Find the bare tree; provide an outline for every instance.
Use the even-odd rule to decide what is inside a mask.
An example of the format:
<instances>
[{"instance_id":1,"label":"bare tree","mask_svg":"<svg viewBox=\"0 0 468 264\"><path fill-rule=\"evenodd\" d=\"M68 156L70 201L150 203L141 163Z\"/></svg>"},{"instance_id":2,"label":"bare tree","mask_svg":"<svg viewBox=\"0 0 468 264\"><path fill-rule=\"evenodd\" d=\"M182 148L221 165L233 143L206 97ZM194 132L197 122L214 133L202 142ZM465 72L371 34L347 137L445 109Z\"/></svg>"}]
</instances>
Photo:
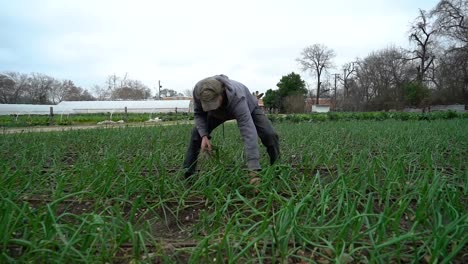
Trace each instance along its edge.
<instances>
[{"instance_id":1,"label":"bare tree","mask_svg":"<svg viewBox=\"0 0 468 264\"><path fill-rule=\"evenodd\" d=\"M193 95L193 89L186 89L183 94L188 97L192 97Z\"/></svg>"},{"instance_id":2,"label":"bare tree","mask_svg":"<svg viewBox=\"0 0 468 264\"><path fill-rule=\"evenodd\" d=\"M64 87L65 92L63 97L62 100L67 101L92 101L96 99L87 91L87 90L77 86L71 81L70 80L66 80L62 82L62 86Z\"/></svg>"},{"instance_id":3,"label":"bare tree","mask_svg":"<svg viewBox=\"0 0 468 264\"><path fill-rule=\"evenodd\" d=\"M138 80L130 79L126 73L123 77L121 77L114 74L108 76L105 83L105 87L94 85L93 90L99 100L107 100L111 99L116 100L140 100L147 99L151 97L151 92L150 88Z\"/></svg>"},{"instance_id":4,"label":"bare tree","mask_svg":"<svg viewBox=\"0 0 468 264\"><path fill-rule=\"evenodd\" d=\"M371 54L362 60L358 61L358 67L356 67L356 75L353 79L353 85L348 86L355 88L349 90L349 96L353 98L354 109L383 110L399 108L404 107L404 86L413 77L411 70L409 61L405 57L404 51L395 47L391 47ZM355 104L364 104L364 107L359 107ZM352 102L346 102L349 104Z\"/></svg>"},{"instance_id":5,"label":"bare tree","mask_svg":"<svg viewBox=\"0 0 468 264\"><path fill-rule=\"evenodd\" d=\"M112 99L112 95L115 90L121 87L120 82L121 78L116 75L117 74L112 74L107 77L106 84L106 89L103 89L102 93L102 97L103 97L107 100L108 100Z\"/></svg>"},{"instance_id":6,"label":"bare tree","mask_svg":"<svg viewBox=\"0 0 468 264\"><path fill-rule=\"evenodd\" d=\"M436 67L431 67L431 81L435 84L437 89L432 96L433 101L440 103L468 103L468 0L441 0L431 12L430 14L435 20L434 27L437 31L437 35L443 38L445 44L448 44L445 50L441 52Z\"/></svg>"},{"instance_id":7,"label":"bare tree","mask_svg":"<svg viewBox=\"0 0 468 264\"><path fill-rule=\"evenodd\" d=\"M468 49L468 0L441 0L431 12L430 15L436 17L435 23L435 27L438 29L438 33L458 42L462 43L462 48Z\"/></svg>"},{"instance_id":8,"label":"bare tree","mask_svg":"<svg viewBox=\"0 0 468 264\"><path fill-rule=\"evenodd\" d=\"M332 59L335 57L335 52L324 45L320 44L316 44L306 47L301 53L301 57L295 60L300 63L302 71L311 71L311 74L317 78L317 85L316 104L320 103L319 102L321 83L321 79L322 73L328 69L333 67Z\"/></svg>"},{"instance_id":9,"label":"bare tree","mask_svg":"<svg viewBox=\"0 0 468 264\"><path fill-rule=\"evenodd\" d=\"M27 74L23 74L15 72L5 72L0 74L0 103L9 104L14 104L23 102L25 93L29 88L29 78Z\"/></svg>"},{"instance_id":10,"label":"bare tree","mask_svg":"<svg viewBox=\"0 0 468 264\"><path fill-rule=\"evenodd\" d=\"M343 80L342 78L344 91L344 96L347 97L349 93L348 84L348 80L352 74L354 74L356 71L356 66L357 66L356 62L350 62L344 64L342 70L343 68Z\"/></svg>"},{"instance_id":11,"label":"bare tree","mask_svg":"<svg viewBox=\"0 0 468 264\"><path fill-rule=\"evenodd\" d=\"M36 104L47 104L51 103L50 96L50 92L52 88L56 81L53 77L43 74L38 73L34 73L29 77L30 83L30 88L28 92L29 103Z\"/></svg>"},{"instance_id":12,"label":"bare tree","mask_svg":"<svg viewBox=\"0 0 468 264\"><path fill-rule=\"evenodd\" d=\"M9 103L11 95L14 94L14 87L16 83L16 81L8 74L4 73L0 73L0 103L4 104Z\"/></svg>"},{"instance_id":13,"label":"bare tree","mask_svg":"<svg viewBox=\"0 0 468 264\"><path fill-rule=\"evenodd\" d=\"M126 75L120 83L120 86L116 88L112 91L112 99L131 100L138 100L147 99L151 97L151 92L149 88L140 81L136 80L128 79Z\"/></svg>"},{"instance_id":14,"label":"bare tree","mask_svg":"<svg viewBox=\"0 0 468 264\"><path fill-rule=\"evenodd\" d=\"M432 51L433 45L433 40L436 30L432 28L432 25L429 20L427 13L423 10L419 10L420 15L416 18L415 22L411 28L410 33L409 40L415 43L417 48L412 51L413 56L412 60L420 60L416 67L417 73L416 79L421 85L425 79L426 73L433 63L435 57Z\"/></svg>"},{"instance_id":15,"label":"bare tree","mask_svg":"<svg viewBox=\"0 0 468 264\"><path fill-rule=\"evenodd\" d=\"M97 85L93 85L91 89L97 100L104 101L102 100L107 100L110 98L110 94L108 94L108 88L104 86Z\"/></svg>"},{"instance_id":16,"label":"bare tree","mask_svg":"<svg viewBox=\"0 0 468 264\"><path fill-rule=\"evenodd\" d=\"M69 80L63 80L61 84L61 87L62 85L64 92L65 90L63 97L61 98L62 100L73 101L79 101L79 98L82 93L83 89L79 87L76 86L73 81Z\"/></svg>"},{"instance_id":17,"label":"bare tree","mask_svg":"<svg viewBox=\"0 0 468 264\"><path fill-rule=\"evenodd\" d=\"M446 104L457 103L468 104L468 53L462 49L455 49L453 50L447 50L442 53L439 56L437 60L437 67L431 68L430 77L436 88L432 94L432 102L438 104Z\"/></svg>"},{"instance_id":18,"label":"bare tree","mask_svg":"<svg viewBox=\"0 0 468 264\"><path fill-rule=\"evenodd\" d=\"M0 103L7 103L14 104L18 103L35 104L47 104L51 103L56 104L64 100L94 100L94 97L86 90L76 86L71 80L65 80L61 81L44 74L36 73L28 75L15 72L0 73Z\"/></svg>"},{"instance_id":19,"label":"bare tree","mask_svg":"<svg viewBox=\"0 0 468 264\"><path fill-rule=\"evenodd\" d=\"M65 97L69 88L69 86L73 84L71 81L67 80L60 82L56 80L52 83L49 93L49 96L50 100L53 104L57 104L64 100Z\"/></svg>"},{"instance_id":20,"label":"bare tree","mask_svg":"<svg viewBox=\"0 0 468 264\"><path fill-rule=\"evenodd\" d=\"M312 84L304 82L305 84L305 86L307 90L306 97L309 98L313 99L315 97L315 93L313 87L312 89Z\"/></svg>"},{"instance_id":21,"label":"bare tree","mask_svg":"<svg viewBox=\"0 0 468 264\"><path fill-rule=\"evenodd\" d=\"M333 90L333 86L330 80L330 75L327 74L326 77L327 77L325 81L322 81L320 92L320 97L325 98L331 98L331 93L329 93Z\"/></svg>"},{"instance_id":22,"label":"bare tree","mask_svg":"<svg viewBox=\"0 0 468 264\"><path fill-rule=\"evenodd\" d=\"M80 101L93 101L97 99L86 89L83 89L83 90L80 97ZM80 88L79 86L78 88Z\"/></svg>"}]
</instances>

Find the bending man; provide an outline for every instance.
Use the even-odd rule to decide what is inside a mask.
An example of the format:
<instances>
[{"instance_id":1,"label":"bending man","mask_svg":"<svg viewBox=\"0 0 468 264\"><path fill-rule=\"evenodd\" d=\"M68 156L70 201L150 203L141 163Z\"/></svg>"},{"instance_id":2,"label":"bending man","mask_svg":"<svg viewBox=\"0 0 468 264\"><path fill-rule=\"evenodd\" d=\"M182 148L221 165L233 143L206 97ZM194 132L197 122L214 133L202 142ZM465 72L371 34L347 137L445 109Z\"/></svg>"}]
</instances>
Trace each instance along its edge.
<instances>
[{"instance_id":1,"label":"bending man","mask_svg":"<svg viewBox=\"0 0 468 264\"><path fill-rule=\"evenodd\" d=\"M273 164L279 157L279 138L270 121L259 107L257 98L251 94L247 87L241 83L230 79L224 75L218 75L206 78L200 81L195 85L193 93L195 126L192 131L191 138L184 162L185 176L189 177L194 174L199 153L204 151L211 152L210 133L218 126L228 120L236 119L243 140L247 159L247 166L250 171L257 171L261 169L259 162L259 154L257 136L260 137L261 141L266 148L270 158L270 164Z\"/></svg>"}]
</instances>

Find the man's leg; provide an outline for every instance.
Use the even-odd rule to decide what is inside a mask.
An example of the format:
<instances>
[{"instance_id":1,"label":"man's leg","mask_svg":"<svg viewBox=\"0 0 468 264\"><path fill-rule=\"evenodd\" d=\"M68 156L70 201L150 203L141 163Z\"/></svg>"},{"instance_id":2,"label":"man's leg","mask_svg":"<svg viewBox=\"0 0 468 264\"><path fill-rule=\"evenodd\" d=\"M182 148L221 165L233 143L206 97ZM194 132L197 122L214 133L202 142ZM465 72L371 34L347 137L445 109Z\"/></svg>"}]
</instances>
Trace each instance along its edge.
<instances>
[{"instance_id":1,"label":"man's leg","mask_svg":"<svg viewBox=\"0 0 468 264\"><path fill-rule=\"evenodd\" d=\"M262 143L266 148L270 158L270 164L272 164L279 159L280 154L279 143L279 138L273 127L271 122L259 107L256 107L252 113L252 117L259 137L260 137Z\"/></svg>"},{"instance_id":2,"label":"man's leg","mask_svg":"<svg viewBox=\"0 0 468 264\"><path fill-rule=\"evenodd\" d=\"M191 133L191 137L188 149L186 153L185 159L183 165L184 170L185 168L185 177L189 177L195 173L198 157L200 152L201 144L201 138L195 126ZM210 133L218 126L224 122L220 120L208 116L207 122L208 126L208 133Z\"/></svg>"}]
</instances>

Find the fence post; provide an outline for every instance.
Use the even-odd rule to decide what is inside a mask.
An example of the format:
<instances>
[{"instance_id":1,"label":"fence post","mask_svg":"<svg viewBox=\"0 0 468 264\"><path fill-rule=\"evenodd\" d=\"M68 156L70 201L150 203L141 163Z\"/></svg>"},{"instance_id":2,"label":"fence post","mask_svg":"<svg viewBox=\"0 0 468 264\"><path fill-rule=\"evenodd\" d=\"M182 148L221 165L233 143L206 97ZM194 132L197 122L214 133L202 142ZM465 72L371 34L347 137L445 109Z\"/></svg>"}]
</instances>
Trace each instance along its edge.
<instances>
[{"instance_id":1,"label":"fence post","mask_svg":"<svg viewBox=\"0 0 468 264\"><path fill-rule=\"evenodd\" d=\"M125 123L129 122L128 121L128 117L127 106L125 106Z\"/></svg>"},{"instance_id":2,"label":"fence post","mask_svg":"<svg viewBox=\"0 0 468 264\"><path fill-rule=\"evenodd\" d=\"M52 126L54 125L54 118L53 107L51 106L50 108L49 125Z\"/></svg>"}]
</instances>

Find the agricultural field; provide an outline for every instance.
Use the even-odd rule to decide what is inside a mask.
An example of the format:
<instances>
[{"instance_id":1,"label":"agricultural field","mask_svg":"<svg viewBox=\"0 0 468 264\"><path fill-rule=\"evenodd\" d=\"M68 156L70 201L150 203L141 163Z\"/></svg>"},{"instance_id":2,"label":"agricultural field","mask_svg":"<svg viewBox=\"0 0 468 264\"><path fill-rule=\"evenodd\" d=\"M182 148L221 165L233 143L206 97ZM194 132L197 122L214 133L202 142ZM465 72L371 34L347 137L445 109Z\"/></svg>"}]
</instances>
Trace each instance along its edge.
<instances>
[{"instance_id":1,"label":"agricultural field","mask_svg":"<svg viewBox=\"0 0 468 264\"><path fill-rule=\"evenodd\" d=\"M335 263L468 263L468 169L468 118L413 120L342 120L321 122L299 118L273 123L281 139L282 161L277 165L269 166L266 151L261 147L262 160L261 183L257 188L249 185L248 173L244 169L242 140L235 124L229 123L214 132L213 142L216 147L212 157L200 156L198 175L186 180L181 169L192 125L184 125L83 130L41 133L23 133L0 135L0 263L30 262L35 263Z\"/></svg>"}]
</instances>

